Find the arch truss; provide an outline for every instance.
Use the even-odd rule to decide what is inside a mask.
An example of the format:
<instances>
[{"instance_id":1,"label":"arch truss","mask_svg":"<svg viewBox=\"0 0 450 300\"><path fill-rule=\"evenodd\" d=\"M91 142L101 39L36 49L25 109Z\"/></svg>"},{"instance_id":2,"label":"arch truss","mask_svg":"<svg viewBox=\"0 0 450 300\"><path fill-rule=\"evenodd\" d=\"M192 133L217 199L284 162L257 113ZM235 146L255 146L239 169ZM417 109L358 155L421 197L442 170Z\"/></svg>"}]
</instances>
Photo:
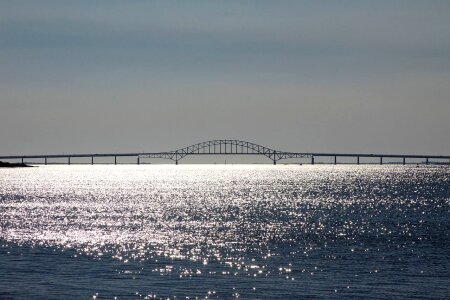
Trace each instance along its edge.
<instances>
[{"instance_id":1,"label":"arch truss","mask_svg":"<svg viewBox=\"0 0 450 300\"><path fill-rule=\"evenodd\" d=\"M275 165L277 161L284 159L311 157L311 155L307 153L298 153L281 151L275 150L250 142L238 140L229 140L225 139L223 140L213 140L202 142L183 148L174 151L154 153L144 153L139 155L139 158L156 158L169 159L175 161L176 163L183 158L189 155L262 155L272 160Z\"/></svg>"}]
</instances>

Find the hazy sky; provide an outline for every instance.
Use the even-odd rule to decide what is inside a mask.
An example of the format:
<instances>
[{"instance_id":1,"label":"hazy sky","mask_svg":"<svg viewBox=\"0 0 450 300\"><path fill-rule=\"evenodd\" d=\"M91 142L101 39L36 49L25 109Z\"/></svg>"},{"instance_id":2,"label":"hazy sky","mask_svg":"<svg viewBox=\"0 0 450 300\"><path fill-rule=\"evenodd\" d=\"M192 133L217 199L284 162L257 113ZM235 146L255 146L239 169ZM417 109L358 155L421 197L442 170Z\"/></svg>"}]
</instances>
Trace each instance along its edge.
<instances>
[{"instance_id":1,"label":"hazy sky","mask_svg":"<svg viewBox=\"0 0 450 300\"><path fill-rule=\"evenodd\" d=\"M252 141L278 150L328 152L371 152L450 154L450 1L245 1L122 1L2 0L0 7L0 154L28 154L73 152L156 151L174 150L197 142L218 138L234 138Z\"/></svg>"}]
</instances>

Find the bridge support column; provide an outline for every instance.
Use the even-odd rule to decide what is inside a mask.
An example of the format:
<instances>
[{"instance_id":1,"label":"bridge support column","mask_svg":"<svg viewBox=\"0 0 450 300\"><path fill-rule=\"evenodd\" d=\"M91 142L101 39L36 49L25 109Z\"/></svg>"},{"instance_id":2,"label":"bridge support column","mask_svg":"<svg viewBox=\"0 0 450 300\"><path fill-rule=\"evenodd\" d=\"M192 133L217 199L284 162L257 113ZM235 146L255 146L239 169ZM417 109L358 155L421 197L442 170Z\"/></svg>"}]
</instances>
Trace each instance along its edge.
<instances>
[{"instance_id":1,"label":"bridge support column","mask_svg":"<svg viewBox=\"0 0 450 300\"><path fill-rule=\"evenodd\" d=\"M24 158L22 156L21 161L22 165L24 162Z\"/></svg>"},{"instance_id":2,"label":"bridge support column","mask_svg":"<svg viewBox=\"0 0 450 300\"><path fill-rule=\"evenodd\" d=\"M92 155L91 160L91 165L95 164L94 163L94 157Z\"/></svg>"},{"instance_id":3,"label":"bridge support column","mask_svg":"<svg viewBox=\"0 0 450 300\"><path fill-rule=\"evenodd\" d=\"M45 157L44 162L45 165L47 165L47 157Z\"/></svg>"},{"instance_id":4,"label":"bridge support column","mask_svg":"<svg viewBox=\"0 0 450 300\"><path fill-rule=\"evenodd\" d=\"M361 164L360 163L360 156L357 156L357 165Z\"/></svg>"},{"instance_id":5,"label":"bridge support column","mask_svg":"<svg viewBox=\"0 0 450 300\"><path fill-rule=\"evenodd\" d=\"M68 157L68 165L72 164L71 163L71 159L72 158Z\"/></svg>"},{"instance_id":6,"label":"bridge support column","mask_svg":"<svg viewBox=\"0 0 450 300\"><path fill-rule=\"evenodd\" d=\"M114 156L114 164L117 165L117 156Z\"/></svg>"},{"instance_id":7,"label":"bridge support column","mask_svg":"<svg viewBox=\"0 0 450 300\"><path fill-rule=\"evenodd\" d=\"M380 165L384 164L383 163L383 157L380 156Z\"/></svg>"},{"instance_id":8,"label":"bridge support column","mask_svg":"<svg viewBox=\"0 0 450 300\"><path fill-rule=\"evenodd\" d=\"M314 156L311 156L311 163L313 166L315 162L314 161Z\"/></svg>"},{"instance_id":9,"label":"bridge support column","mask_svg":"<svg viewBox=\"0 0 450 300\"><path fill-rule=\"evenodd\" d=\"M430 164L429 163L429 158L427 156L426 161L426 165Z\"/></svg>"},{"instance_id":10,"label":"bridge support column","mask_svg":"<svg viewBox=\"0 0 450 300\"><path fill-rule=\"evenodd\" d=\"M337 156L334 156L334 165L338 164L337 163Z\"/></svg>"},{"instance_id":11,"label":"bridge support column","mask_svg":"<svg viewBox=\"0 0 450 300\"><path fill-rule=\"evenodd\" d=\"M407 164L406 163L406 157L403 157L403 165Z\"/></svg>"},{"instance_id":12,"label":"bridge support column","mask_svg":"<svg viewBox=\"0 0 450 300\"><path fill-rule=\"evenodd\" d=\"M275 159L273 161L274 166L275 165L277 164L277 163Z\"/></svg>"},{"instance_id":13,"label":"bridge support column","mask_svg":"<svg viewBox=\"0 0 450 300\"><path fill-rule=\"evenodd\" d=\"M137 165L140 165L140 159L138 155L137 160Z\"/></svg>"},{"instance_id":14,"label":"bridge support column","mask_svg":"<svg viewBox=\"0 0 450 300\"><path fill-rule=\"evenodd\" d=\"M176 162L176 165L178 165L178 160L174 161Z\"/></svg>"}]
</instances>

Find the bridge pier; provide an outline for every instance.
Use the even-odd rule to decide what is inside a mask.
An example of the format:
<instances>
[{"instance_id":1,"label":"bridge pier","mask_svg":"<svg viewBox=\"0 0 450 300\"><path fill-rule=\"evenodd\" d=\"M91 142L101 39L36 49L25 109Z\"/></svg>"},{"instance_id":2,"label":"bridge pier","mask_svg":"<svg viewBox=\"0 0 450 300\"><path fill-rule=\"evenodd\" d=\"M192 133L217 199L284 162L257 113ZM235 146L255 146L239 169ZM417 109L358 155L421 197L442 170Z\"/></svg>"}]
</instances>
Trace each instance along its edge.
<instances>
[{"instance_id":1,"label":"bridge pier","mask_svg":"<svg viewBox=\"0 0 450 300\"><path fill-rule=\"evenodd\" d=\"M176 165L178 165L178 160L175 161Z\"/></svg>"},{"instance_id":2,"label":"bridge pier","mask_svg":"<svg viewBox=\"0 0 450 300\"><path fill-rule=\"evenodd\" d=\"M407 164L406 163L406 157L403 157L403 165Z\"/></svg>"},{"instance_id":3,"label":"bridge pier","mask_svg":"<svg viewBox=\"0 0 450 300\"><path fill-rule=\"evenodd\" d=\"M45 157L44 160L44 164L47 165L47 157Z\"/></svg>"},{"instance_id":4,"label":"bridge pier","mask_svg":"<svg viewBox=\"0 0 450 300\"><path fill-rule=\"evenodd\" d=\"M71 159L72 158L68 157L68 165L72 164L71 163Z\"/></svg>"},{"instance_id":5,"label":"bridge pier","mask_svg":"<svg viewBox=\"0 0 450 300\"><path fill-rule=\"evenodd\" d=\"M22 165L24 162L24 158L22 156L21 161Z\"/></svg>"},{"instance_id":6,"label":"bridge pier","mask_svg":"<svg viewBox=\"0 0 450 300\"><path fill-rule=\"evenodd\" d=\"M315 162L314 161L314 156L311 156L311 163L313 166Z\"/></svg>"},{"instance_id":7,"label":"bridge pier","mask_svg":"<svg viewBox=\"0 0 450 300\"><path fill-rule=\"evenodd\" d=\"M337 163L337 156L334 156L334 165L338 164Z\"/></svg>"},{"instance_id":8,"label":"bridge pier","mask_svg":"<svg viewBox=\"0 0 450 300\"><path fill-rule=\"evenodd\" d=\"M94 163L94 156L91 156L91 165L95 164Z\"/></svg>"},{"instance_id":9,"label":"bridge pier","mask_svg":"<svg viewBox=\"0 0 450 300\"><path fill-rule=\"evenodd\" d=\"M114 164L117 165L117 156L114 156Z\"/></svg>"},{"instance_id":10,"label":"bridge pier","mask_svg":"<svg viewBox=\"0 0 450 300\"><path fill-rule=\"evenodd\" d=\"M380 165L384 164L383 163L383 158L384 157L380 156Z\"/></svg>"},{"instance_id":11,"label":"bridge pier","mask_svg":"<svg viewBox=\"0 0 450 300\"><path fill-rule=\"evenodd\" d=\"M357 156L357 165L361 164L360 163L360 156Z\"/></svg>"},{"instance_id":12,"label":"bridge pier","mask_svg":"<svg viewBox=\"0 0 450 300\"><path fill-rule=\"evenodd\" d=\"M140 165L140 159L138 155L137 160L137 165Z\"/></svg>"}]
</instances>

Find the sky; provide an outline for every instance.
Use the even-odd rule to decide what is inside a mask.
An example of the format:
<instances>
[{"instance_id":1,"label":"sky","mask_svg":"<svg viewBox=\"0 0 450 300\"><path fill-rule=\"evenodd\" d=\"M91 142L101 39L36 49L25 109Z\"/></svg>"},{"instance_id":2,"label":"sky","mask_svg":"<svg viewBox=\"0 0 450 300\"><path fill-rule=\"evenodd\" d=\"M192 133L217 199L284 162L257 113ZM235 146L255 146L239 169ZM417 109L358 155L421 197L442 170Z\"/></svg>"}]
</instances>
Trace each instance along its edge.
<instances>
[{"instance_id":1,"label":"sky","mask_svg":"<svg viewBox=\"0 0 450 300\"><path fill-rule=\"evenodd\" d=\"M239 139L253 142L278 150L301 152L338 152L426 154L450 155L450 1L363 1L267 1L263 0L219 1L117 1L111 0L41 1L2 0L0 7L0 155L119 152L153 152L173 150L198 142L215 139Z\"/></svg>"}]
</instances>

